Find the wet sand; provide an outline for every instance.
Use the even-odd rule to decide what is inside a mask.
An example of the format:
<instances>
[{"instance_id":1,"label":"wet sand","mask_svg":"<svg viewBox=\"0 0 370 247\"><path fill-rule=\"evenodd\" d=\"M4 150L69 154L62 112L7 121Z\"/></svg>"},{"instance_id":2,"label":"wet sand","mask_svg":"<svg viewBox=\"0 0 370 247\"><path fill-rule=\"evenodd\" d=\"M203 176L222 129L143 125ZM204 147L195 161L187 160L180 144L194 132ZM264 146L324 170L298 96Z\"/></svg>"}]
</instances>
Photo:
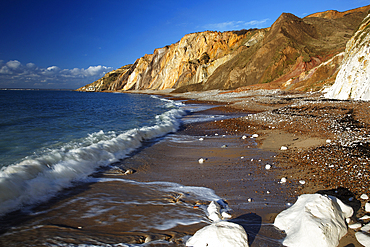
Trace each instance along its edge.
<instances>
[{"instance_id":1,"label":"wet sand","mask_svg":"<svg viewBox=\"0 0 370 247\"><path fill-rule=\"evenodd\" d=\"M293 198L287 197L287 186L279 184L274 175L273 169L265 170L265 164L271 164L274 168L274 159L275 153L257 148L257 144L250 134L238 128L230 130L215 126L212 122L187 125L180 131L167 137L162 141L146 148L134 156L123 161L122 165L127 168L132 167L137 172L129 176L130 179L147 182L152 181L164 181L175 182L187 186L198 186L213 189L215 193L227 202L232 211L233 220L244 226L249 236L251 246L280 246L281 234L271 224L277 213L288 207L287 202L294 202ZM205 224L190 226L184 234L192 235ZM206 160L201 164L197 161L201 158ZM234 120L221 120L221 122ZM241 138L246 135L246 139Z\"/></svg>"},{"instance_id":2,"label":"wet sand","mask_svg":"<svg viewBox=\"0 0 370 247\"><path fill-rule=\"evenodd\" d=\"M206 102L220 105L219 109L230 111L253 112L254 114L244 117L218 122L208 123L208 129L221 129L240 137L239 133L258 134L256 142L260 152L267 151L275 153L276 157L270 162L274 162L274 170L268 180L277 182L281 177L286 177L288 181L281 193L285 200L294 202L299 194L323 192L329 194L340 188L340 195L335 195L354 208L355 212L352 220L356 221L365 214L364 205L367 200L359 199L362 194L370 195L370 178L369 165L370 153L369 102L341 101L324 99L320 93L302 93L260 90L239 93L214 91L210 92L199 92L175 95L170 96L174 98L188 99L192 102ZM339 246L361 246L354 237L355 230L348 228L348 234L342 238ZM239 176L239 172L229 173L223 175L223 181ZM229 187L238 190L241 184L233 182ZM256 162L254 168L263 174L263 169ZM256 187L265 188L264 182L256 181ZM244 192L244 201L248 200L250 190ZM216 192L221 191L219 187L214 187ZM288 148L283 151L279 149L283 146ZM257 210L260 216L266 213ZM348 201L351 197L356 198L352 201ZM268 222L273 222L273 215ZM208 185L212 187L211 179Z\"/></svg>"}]
</instances>

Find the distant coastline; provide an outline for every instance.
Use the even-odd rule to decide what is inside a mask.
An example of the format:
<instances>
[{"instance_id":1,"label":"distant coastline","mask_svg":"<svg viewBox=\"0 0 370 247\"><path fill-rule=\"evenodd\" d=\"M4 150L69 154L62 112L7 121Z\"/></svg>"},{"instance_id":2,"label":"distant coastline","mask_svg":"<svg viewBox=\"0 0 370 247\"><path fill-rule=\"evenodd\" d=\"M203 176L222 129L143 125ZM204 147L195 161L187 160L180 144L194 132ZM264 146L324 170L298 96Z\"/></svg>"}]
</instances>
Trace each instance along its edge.
<instances>
[{"instance_id":1,"label":"distant coastline","mask_svg":"<svg viewBox=\"0 0 370 247\"><path fill-rule=\"evenodd\" d=\"M37 89L31 88L0 88L0 90L5 91L75 91L72 89L39 89L35 88Z\"/></svg>"}]
</instances>

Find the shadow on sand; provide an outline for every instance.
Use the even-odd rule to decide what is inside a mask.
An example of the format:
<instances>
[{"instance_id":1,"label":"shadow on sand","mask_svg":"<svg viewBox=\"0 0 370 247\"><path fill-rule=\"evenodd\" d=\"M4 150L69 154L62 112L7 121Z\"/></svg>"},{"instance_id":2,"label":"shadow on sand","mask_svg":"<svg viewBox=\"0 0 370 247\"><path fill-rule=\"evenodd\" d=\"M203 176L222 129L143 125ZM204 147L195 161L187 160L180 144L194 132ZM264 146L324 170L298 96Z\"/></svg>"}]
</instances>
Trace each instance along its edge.
<instances>
[{"instance_id":1,"label":"shadow on sand","mask_svg":"<svg viewBox=\"0 0 370 247\"><path fill-rule=\"evenodd\" d=\"M262 220L262 218L258 215L254 213L248 213L250 214L245 214L238 217L234 219L229 220L230 222L238 224L242 226L246 232L248 236L248 243L250 247L252 243L253 243L257 235L261 228Z\"/></svg>"}]
</instances>

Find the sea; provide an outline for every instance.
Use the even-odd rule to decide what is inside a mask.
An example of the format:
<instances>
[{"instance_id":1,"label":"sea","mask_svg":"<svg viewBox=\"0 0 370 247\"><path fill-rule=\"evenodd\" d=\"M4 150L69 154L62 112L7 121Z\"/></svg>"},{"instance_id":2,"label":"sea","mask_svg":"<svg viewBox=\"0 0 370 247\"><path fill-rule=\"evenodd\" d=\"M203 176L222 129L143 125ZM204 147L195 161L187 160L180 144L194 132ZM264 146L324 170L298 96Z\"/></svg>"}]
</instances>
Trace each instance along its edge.
<instances>
[{"instance_id":1,"label":"sea","mask_svg":"<svg viewBox=\"0 0 370 247\"><path fill-rule=\"evenodd\" d=\"M209 201L221 199L213 190L204 187L184 186L180 184L163 181L151 182L141 182L130 180L128 176L98 176L108 172L122 174L128 171L118 166L119 162L176 131L186 122L207 121L209 116L193 115L210 106L188 105L161 97L141 94L111 93L91 93L71 91L31 90L0 90L0 246L179 246L170 239L180 239L183 244L188 236L167 235L175 226L191 226L197 224L203 224L207 221L205 210L193 210L194 201ZM182 200L186 203L176 204L172 203L179 195L186 196ZM218 115L211 119L221 119L226 116Z\"/></svg>"},{"instance_id":2,"label":"sea","mask_svg":"<svg viewBox=\"0 0 370 247\"><path fill-rule=\"evenodd\" d=\"M184 246L193 233L211 223L207 213L208 205L213 201L219 202L225 211L233 210L212 188L181 184L181 179L168 181L154 170L148 169L154 159L153 150L162 150L180 146L189 150L204 147L206 141L199 141L197 136L182 134L182 128L192 123L215 121L240 116L240 113L228 113L214 109L213 105L193 104L160 96L144 94L111 93L41 90L0 90L0 246L76 246L81 247L102 246L106 247L159 246ZM259 215L250 213L233 220L247 229L251 246L281 246L281 236L270 223L264 224ZM255 204L247 202L245 196L236 194L240 213L269 209L272 213L286 207L285 202L278 197L272 196L268 199L256 198ZM261 152L256 148L250 148L256 144L251 137L238 144L245 155L259 159ZM250 180L256 187L264 186L273 187L273 180L267 183L252 176ZM216 150L221 143L217 133L206 142ZM242 156L233 166L246 172L245 163ZM234 190L245 193L241 187Z\"/></svg>"}]
</instances>

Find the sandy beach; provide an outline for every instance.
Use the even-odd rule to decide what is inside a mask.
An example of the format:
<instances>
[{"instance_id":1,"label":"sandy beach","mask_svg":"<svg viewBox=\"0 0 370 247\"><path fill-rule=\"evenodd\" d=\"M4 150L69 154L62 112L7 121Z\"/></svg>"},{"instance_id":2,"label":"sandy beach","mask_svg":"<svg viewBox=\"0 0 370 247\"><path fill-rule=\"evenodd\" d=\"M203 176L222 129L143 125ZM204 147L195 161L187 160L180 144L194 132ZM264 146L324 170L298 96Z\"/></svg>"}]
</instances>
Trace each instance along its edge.
<instances>
[{"instance_id":1,"label":"sandy beach","mask_svg":"<svg viewBox=\"0 0 370 247\"><path fill-rule=\"evenodd\" d=\"M73 189L63 191L59 196L27 212L15 212L4 219L0 227L3 233L0 244L6 246L17 246L21 242L25 245L38 245L86 244L97 245L122 243L129 244L144 244L148 246L184 246L187 238L211 223L206 214L206 209L212 198L221 198L230 208L231 221L242 226L248 235L248 245L254 247L268 246L273 247L283 246L284 233L273 225L276 216L284 210L291 207L302 194L322 193L336 196L355 210L350 223L357 222L364 224L369 222L358 218L365 216L364 205L368 200L361 199L361 195L370 195L369 186L369 102L327 100L318 93L289 93L273 90L260 90L240 92L227 92L215 91L174 94L166 90L137 92L157 95L193 106L199 104L206 106L200 111L188 114L185 118L208 119L204 122L185 122L177 132L146 142L126 158L92 175L88 183L77 184ZM356 230L348 228L348 232L340 241L339 247L362 247L355 237ZM282 183L282 177L287 181Z\"/></svg>"},{"instance_id":2,"label":"sandy beach","mask_svg":"<svg viewBox=\"0 0 370 247\"><path fill-rule=\"evenodd\" d=\"M171 159L184 156L193 158L189 166L166 166L164 161L156 163L158 168L151 166L147 169L158 169L166 179L212 188L221 196L227 199L234 211L233 218L251 212L260 216L264 224L272 223L277 213L285 207L286 202L294 203L299 195L319 192L325 190L324 194L333 194L335 189L341 191L335 195L354 208L355 212L352 218L356 220L365 215L364 204L368 201L360 199L362 194L370 195L369 184L369 144L368 109L370 104L366 102L326 100L320 93L289 93L272 90L259 90L236 93L215 91L174 95L164 92L160 93L174 99L186 99L188 103L199 102L217 105L214 110L228 112L253 113L247 116L186 127L182 131L187 134L199 136L210 135L215 142L215 133L219 135L217 139L218 146L227 145L236 147L203 152L203 148L187 150L182 146L175 147L176 152L171 150ZM238 205L246 204L249 198L253 198L257 201L266 200L273 204L277 200L278 207L264 206L259 205L248 212L244 208L240 212ZM354 229L348 229L348 234L342 238L339 246L363 246L354 238ZM255 149L257 161L252 157L244 157L248 162L247 167L240 159L243 155L241 150L246 146ZM195 161L201 157L208 157L210 161L201 166ZM257 235L257 241L252 241L251 246L265 246L258 241L261 230ZM248 180L248 176L253 176L252 183L245 185L244 179ZM278 183L283 176L288 179L284 185ZM258 138L253 138L254 144L249 142L252 134L258 134ZM264 168L268 162L274 168L268 171ZM243 135L248 135L248 144L241 139ZM221 135L227 135L227 140L222 140ZM287 150L280 150L283 145ZM202 142L203 147L208 145ZM189 174L189 169L194 172ZM137 176L142 176L139 171Z\"/></svg>"}]
</instances>

